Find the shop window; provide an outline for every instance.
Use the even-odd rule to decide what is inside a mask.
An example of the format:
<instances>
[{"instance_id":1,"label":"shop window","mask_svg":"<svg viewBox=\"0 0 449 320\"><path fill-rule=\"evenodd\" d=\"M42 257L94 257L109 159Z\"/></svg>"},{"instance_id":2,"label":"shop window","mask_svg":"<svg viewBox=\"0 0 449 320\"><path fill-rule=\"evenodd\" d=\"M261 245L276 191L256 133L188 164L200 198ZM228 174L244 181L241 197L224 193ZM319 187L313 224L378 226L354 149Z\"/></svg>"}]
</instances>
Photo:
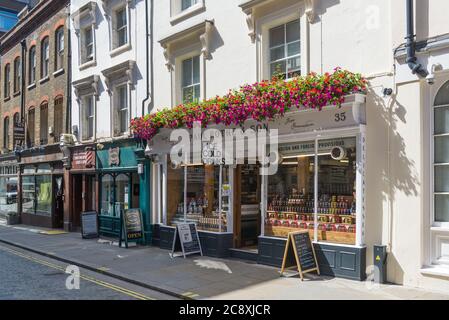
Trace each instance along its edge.
<instances>
[{"instance_id":1,"label":"shop window","mask_svg":"<svg viewBox=\"0 0 449 320\"><path fill-rule=\"evenodd\" d=\"M5 117L3 125L3 147L4 149L9 150L9 117Z\"/></svg>"},{"instance_id":2,"label":"shop window","mask_svg":"<svg viewBox=\"0 0 449 320\"><path fill-rule=\"evenodd\" d=\"M48 77L49 73L50 50L49 41L49 37L46 37L42 40L41 45L41 79Z\"/></svg>"},{"instance_id":3,"label":"shop window","mask_svg":"<svg viewBox=\"0 0 449 320\"><path fill-rule=\"evenodd\" d=\"M62 26L56 30L55 37L55 69L56 71L62 69L63 69L65 44L64 41L65 41L64 36L64 27Z\"/></svg>"},{"instance_id":4,"label":"shop window","mask_svg":"<svg viewBox=\"0 0 449 320\"><path fill-rule=\"evenodd\" d=\"M35 181L36 191L36 214L40 215L51 216L52 202L52 188L51 175L36 175L35 177L36 183Z\"/></svg>"},{"instance_id":5,"label":"shop window","mask_svg":"<svg viewBox=\"0 0 449 320\"><path fill-rule=\"evenodd\" d=\"M20 92L21 80L21 62L20 57L17 57L14 61L14 93L16 93Z\"/></svg>"},{"instance_id":6,"label":"shop window","mask_svg":"<svg viewBox=\"0 0 449 320\"><path fill-rule=\"evenodd\" d=\"M6 98L10 97L10 85L11 87L10 78L10 64L6 64L4 71L4 98Z\"/></svg>"},{"instance_id":7,"label":"shop window","mask_svg":"<svg viewBox=\"0 0 449 320\"><path fill-rule=\"evenodd\" d=\"M115 217L114 204L114 180L112 175L106 175L102 176L101 181L101 215L113 217Z\"/></svg>"},{"instance_id":8,"label":"shop window","mask_svg":"<svg viewBox=\"0 0 449 320\"><path fill-rule=\"evenodd\" d=\"M40 145L46 145L48 142L48 104L49 103L45 102L40 106Z\"/></svg>"},{"instance_id":9,"label":"shop window","mask_svg":"<svg viewBox=\"0 0 449 320\"><path fill-rule=\"evenodd\" d=\"M128 175L123 174L119 174L115 180L115 216L118 217L131 207L129 202L130 196L130 179Z\"/></svg>"},{"instance_id":10,"label":"shop window","mask_svg":"<svg viewBox=\"0 0 449 320\"><path fill-rule=\"evenodd\" d=\"M301 75L300 42L300 21L299 19L276 27L269 30L269 49L270 77L279 76L285 79L289 79Z\"/></svg>"},{"instance_id":11,"label":"shop window","mask_svg":"<svg viewBox=\"0 0 449 320\"><path fill-rule=\"evenodd\" d=\"M33 147L35 143L35 110L34 108L30 108L28 112L27 131L27 144L29 147Z\"/></svg>"},{"instance_id":12,"label":"shop window","mask_svg":"<svg viewBox=\"0 0 449 320\"><path fill-rule=\"evenodd\" d=\"M29 53L29 83L30 85L35 83L36 79L36 64L37 66L36 57L36 46L34 46L30 48Z\"/></svg>"},{"instance_id":13,"label":"shop window","mask_svg":"<svg viewBox=\"0 0 449 320\"><path fill-rule=\"evenodd\" d=\"M317 164L315 160L315 141L292 144L281 144L279 148L283 158L276 174L268 177L267 213L265 219L265 236L286 237L289 232L308 230L313 240L316 229L318 236L317 241L355 245L356 219L356 200L355 189L356 167L356 138L344 138L342 139L322 140L318 141L318 149ZM314 185L316 173L318 184ZM315 187L319 193L315 197Z\"/></svg>"},{"instance_id":14,"label":"shop window","mask_svg":"<svg viewBox=\"0 0 449 320\"><path fill-rule=\"evenodd\" d=\"M221 201L220 206L220 190L224 189L229 190L229 168L211 165L193 165L174 167L169 161L167 173L167 185L170 195L167 200L167 224L174 226L178 223L185 222L192 222L196 223L199 230L219 232L219 231L226 232L230 209L230 203L229 199L230 195L222 192ZM222 177L220 186L220 170L222 170ZM185 178L188 180L185 185Z\"/></svg>"},{"instance_id":15,"label":"shop window","mask_svg":"<svg viewBox=\"0 0 449 320\"><path fill-rule=\"evenodd\" d=\"M22 177L22 210L24 213L33 214L35 213L35 202L36 198L35 187L35 177L34 175L28 176L29 175L25 175L23 176Z\"/></svg>"},{"instance_id":16,"label":"shop window","mask_svg":"<svg viewBox=\"0 0 449 320\"><path fill-rule=\"evenodd\" d=\"M116 10L113 17L113 49L121 47L128 43L128 26L127 7L123 7Z\"/></svg>"},{"instance_id":17,"label":"shop window","mask_svg":"<svg viewBox=\"0 0 449 320\"><path fill-rule=\"evenodd\" d=\"M4 215L10 212L14 213L17 212L17 206L18 184L18 180L17 176L9 177L2 176L0 179L0 212ZM9 172L8 174L13 174L13 172Z\"/></svg>"},{"instance_id":18,"label":"shop window","mask_svg":"<svg viewBox=\"0 0 449 320\"><path fill-rule=\"evenodd\" d=\"M55 143L60 141L60 137L63 132L63 97L59 97L55 99L54 104L54 139Z\"/></svg>"},{"instance_id":19,"label":"shop window","mask_svg":"<svg viewBox=\"0 0 449 320\"><path fill-rule=\"evenodd\" d=\"M198 102L200 98L200 56L197 56L187 59L182 62L182 102L185 103Z\"/></svg>"}]
</instances>

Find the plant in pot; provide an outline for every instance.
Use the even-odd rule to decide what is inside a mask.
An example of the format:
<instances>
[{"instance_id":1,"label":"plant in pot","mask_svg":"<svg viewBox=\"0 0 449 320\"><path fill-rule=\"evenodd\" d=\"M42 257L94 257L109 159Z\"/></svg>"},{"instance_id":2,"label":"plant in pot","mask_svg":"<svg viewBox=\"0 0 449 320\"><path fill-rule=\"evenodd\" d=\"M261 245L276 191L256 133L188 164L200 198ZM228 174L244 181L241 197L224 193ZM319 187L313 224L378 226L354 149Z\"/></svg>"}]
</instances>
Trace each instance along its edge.
<instances>
[{"instance_id":1,"label":"plant in pot","mask_svg":"<svg viewBox=\"0 0 449 320\"><path fill-rule=\"evenodd\" d=\"M6 221L7 225L13 225L20 224L20 215L18 213L12 212L8 212L6 216Z\"/></svg>"}]
</instances>

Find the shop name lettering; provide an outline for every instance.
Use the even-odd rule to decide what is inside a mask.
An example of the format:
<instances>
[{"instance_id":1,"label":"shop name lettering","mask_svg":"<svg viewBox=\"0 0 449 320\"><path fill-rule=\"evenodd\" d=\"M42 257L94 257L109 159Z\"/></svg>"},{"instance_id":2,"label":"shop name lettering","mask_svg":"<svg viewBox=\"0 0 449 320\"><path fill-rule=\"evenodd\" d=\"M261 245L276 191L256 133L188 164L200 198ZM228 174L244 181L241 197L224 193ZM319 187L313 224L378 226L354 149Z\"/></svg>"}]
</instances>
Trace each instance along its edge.
<instances>
[{"instance_id":1,"label":"shop name lettering","mask_svg":"<svg viewBox=\"0 0 449 320\"><path fill-rule=\"evenodd\" d=\"M244 164L246 159L248 164L255 164L258 162L261 166L260 175L272 175L277 172L280 156L278 150L278 129L273 129L267 130L262 124L261 129L256 125L257 130L250 128L244 130L240 128L220 130L212 128L203 131L200 122L193 123L193 135L188 129L177 129L172 131L170 137L170 142L177 142L171 149L170 155L172 164L176 165L205 163L203 164L226 165Z\"/></svg>"}]
</instances>

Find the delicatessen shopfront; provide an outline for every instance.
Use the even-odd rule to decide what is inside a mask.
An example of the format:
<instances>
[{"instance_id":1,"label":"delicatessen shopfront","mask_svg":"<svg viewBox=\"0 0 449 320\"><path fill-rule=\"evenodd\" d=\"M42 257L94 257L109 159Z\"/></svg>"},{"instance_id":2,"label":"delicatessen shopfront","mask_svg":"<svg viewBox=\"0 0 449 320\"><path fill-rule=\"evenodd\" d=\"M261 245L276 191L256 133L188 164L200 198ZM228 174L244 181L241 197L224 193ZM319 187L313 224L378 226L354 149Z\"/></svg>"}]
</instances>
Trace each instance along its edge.
<instances>
[{"instance_id":1,"label":"delicatessen shopfront","mask_svg":"<svg viewBox=\"0 0 449 320\"><path fill-rule=\"evenodd\" d=\"M230 256L257 261L262 264L281 266L287 237L290 232L308 230L313 241L322 274L365 280L366 248L364 244L365 196L364 180L365 170L365 94L348 95L340 108L332 106L324 107L322 111L310 110L288 112L284 117L264 123L246 120L244 129L253 128L277 129L277 150L279 157L278 167L273 175L260 175L260 164L249 161L234 165L200 163L174 164L170 156L170 150L177 142L171 142L166 133L159 133L149 143L153 161L153 209L154 229L153 244L166 249L171 249L175 225L180 222L193 222L197 225L204 254L217 257ZM228 129L218 125L217 130Z\"/></svg>"}]
</instances>

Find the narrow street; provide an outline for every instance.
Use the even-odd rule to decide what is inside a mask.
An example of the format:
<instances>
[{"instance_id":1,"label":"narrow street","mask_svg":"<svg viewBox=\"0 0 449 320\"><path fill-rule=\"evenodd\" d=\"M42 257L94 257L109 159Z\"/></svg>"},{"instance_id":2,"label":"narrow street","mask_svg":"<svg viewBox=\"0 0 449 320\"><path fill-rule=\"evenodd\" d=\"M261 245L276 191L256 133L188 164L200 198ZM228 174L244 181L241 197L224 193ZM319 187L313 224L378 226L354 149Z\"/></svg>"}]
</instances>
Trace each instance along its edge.
<instances>
[{"instance_id":1,"label":"narrow street","mask_svg":"<svg viewBox=\"0 0 449 320\"><path fill-rule=\"evenodd\" d=\"M175 299L174 297L133 285L107 276L81 269L80 270L80 276L79 289L68 290L66 286L66 282L70 274L64 273L68 265L40 255L30 253L20 249L1 244L0 247L0 259L1 263L0 280L0 300L32 299L47 300L159 300Z\"/></svg>"}]
</instances>

